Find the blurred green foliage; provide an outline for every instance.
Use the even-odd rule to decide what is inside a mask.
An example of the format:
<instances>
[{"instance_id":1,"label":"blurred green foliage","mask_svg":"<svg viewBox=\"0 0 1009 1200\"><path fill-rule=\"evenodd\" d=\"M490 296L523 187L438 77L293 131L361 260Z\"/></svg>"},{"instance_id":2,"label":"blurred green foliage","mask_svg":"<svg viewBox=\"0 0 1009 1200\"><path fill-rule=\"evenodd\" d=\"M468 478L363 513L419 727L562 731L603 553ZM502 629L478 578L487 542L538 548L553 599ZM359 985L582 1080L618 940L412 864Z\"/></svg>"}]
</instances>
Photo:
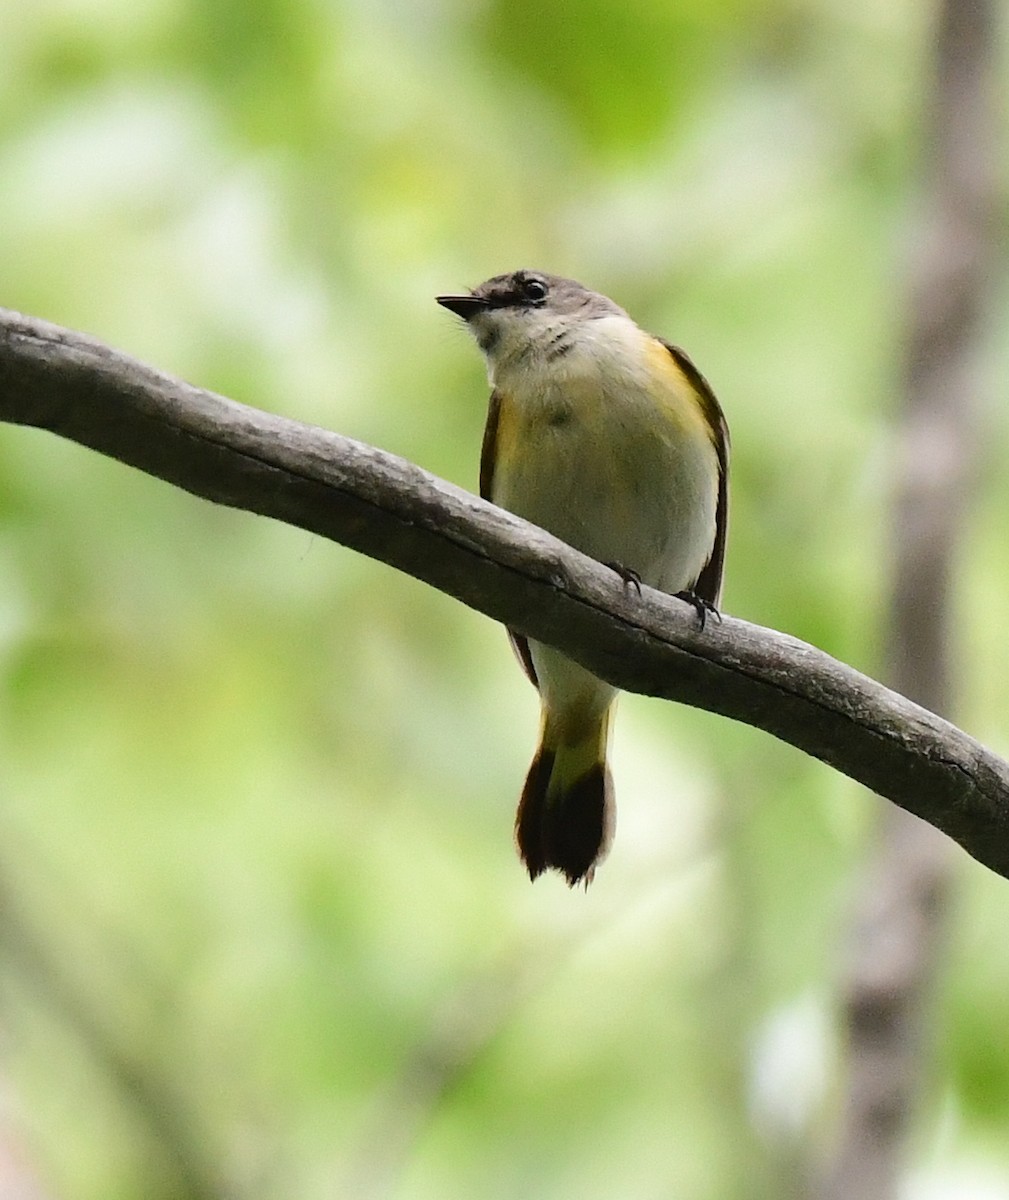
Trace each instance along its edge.
<instances>
[{"instance_id":1,"label":"blurred green foliage","mask_svg":"<svg viewBox=\"0 0 1009 1200\"><path fill-rule=\"evenodd\" d=\"M5 429L0 438L0 1023L5 1104L1 1130L63 1200L181 1197L546 1198L785 1196L830 1133L840 1057L833 1026L851 877L878 803L823 767L747 728L635 697L622 700L614 756L621 825L613 854L586 895L549 878L530 888L510 847L513 808L536 734L536 704L497 627L415 582L303 533L208 505L39 432ZM926 9L910 2L573 0L151 0L0 0L0 303L88 331L158 366L247 402L374 442L474 488L486 390L478 355L432 297L525 264L577 276L689 350L719 392L734 434L733 503L725 607L879 673L889 564L887 506L908 258L916 235L921 110L930 38ZM928 1195L1009 1195L1005 885L968 860L913 1169ZM1009 573L1005 416L991 404L984 476L961 572L961 724L1006 751L1009 678L1000 633ZM994 333L981 366L989 402L1007 363Z\"/></svg>"}]
</instances>

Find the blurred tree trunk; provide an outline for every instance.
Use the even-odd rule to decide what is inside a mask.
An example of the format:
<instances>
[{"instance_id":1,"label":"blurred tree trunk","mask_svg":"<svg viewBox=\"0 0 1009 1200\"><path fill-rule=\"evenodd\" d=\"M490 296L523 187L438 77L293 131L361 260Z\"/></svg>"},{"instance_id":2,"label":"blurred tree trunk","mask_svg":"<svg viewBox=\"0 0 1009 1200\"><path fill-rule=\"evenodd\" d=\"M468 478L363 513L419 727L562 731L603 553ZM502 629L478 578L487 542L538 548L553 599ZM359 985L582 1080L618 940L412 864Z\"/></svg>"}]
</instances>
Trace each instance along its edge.
<instances>
[{"instance_id":1,"label":"blurred tree trunk","mask_svg":"<svg viewBox=\"0 0 1009 1200\"><path fill-rule=\"evenodd\" d=\"M995 257L992 87L993 15L989 0L943 0L938 15L930 112L924 130L927 167L924 223L913 258L902 406L895 441L892 531L893 575L889 640L890 686L934 711L948 716L954 705L956 652L952 582L974 475L977 423L974 365L986 294L988 263ZM942 958L953 861L952 847L935 829L895 806L886 806L856 902L844 1001L848 1054L848 1076L840 1136L821 1191L825 1200L884 1200L897 1194L903 1157L926 1056L930 991Z\"/></svg>"}]
</instances>

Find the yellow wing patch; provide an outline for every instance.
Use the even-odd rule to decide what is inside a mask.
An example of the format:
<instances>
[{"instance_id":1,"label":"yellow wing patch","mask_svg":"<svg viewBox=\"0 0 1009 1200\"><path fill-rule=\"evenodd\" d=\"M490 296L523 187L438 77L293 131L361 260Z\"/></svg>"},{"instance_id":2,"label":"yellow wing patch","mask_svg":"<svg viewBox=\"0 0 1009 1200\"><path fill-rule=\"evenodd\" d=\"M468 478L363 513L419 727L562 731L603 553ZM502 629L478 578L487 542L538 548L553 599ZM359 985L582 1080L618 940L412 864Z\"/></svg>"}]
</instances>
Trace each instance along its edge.
<instances>
[{"instance_id":1,"label":"yellow wing patch","mask_svg":"<svg viewBox=\"0 0 1009 1200\"><path fill-rule=\"evenodd\" d=\"M711 555L694 586L695 594L714 605L719 604L727 535L728 517L728 478L730 447L729 430L720 405L707 381L686 353L678 347L661 339L656 339L652 347L657 354L665 352L694 398L693 408L701 415L705 429L715 449L719 464L719 483L716 516L716 536Z\"/></svg>"},{"instance_id":2,"label":"yellow wing patch","mask_svg":"<svg viewBox=\"0 0 1009 1200\"><path fill-rule=\"evenodd\" d=\"M657 380L662 380L666 385L655 397L685 431L706 434L717 450L718 446L717 428L713 428L702 393L679 360L662 341L649 337L647 342L646 353L649 369Z\"/></svg>"},{"instance_id":3,"label":"yellow wing patch","mask_svg":"<svg viewBox=\"0 0 1009 1200\"><path fill-rule=\"evenodd\" d=\"M485 499L494 500L499 488L494 487L496 482L514 460L520 440L520 424L518 407L501 389L496 389L491 395L481 454L480 471L480 495Z\"/></svg>"},{"instance_id":4,"label":"yellow wing patch","mask_svg":"<svg viewBox=\"0 0 1009 1200\"><path fill-rule=\"evenodd\" d=\"M522 424L520 407L508 395L499 391L496 393L498 406L494 464L496 473L507 474L511 465L515 462L522 438Z\"/></svg>"}]
</instances>

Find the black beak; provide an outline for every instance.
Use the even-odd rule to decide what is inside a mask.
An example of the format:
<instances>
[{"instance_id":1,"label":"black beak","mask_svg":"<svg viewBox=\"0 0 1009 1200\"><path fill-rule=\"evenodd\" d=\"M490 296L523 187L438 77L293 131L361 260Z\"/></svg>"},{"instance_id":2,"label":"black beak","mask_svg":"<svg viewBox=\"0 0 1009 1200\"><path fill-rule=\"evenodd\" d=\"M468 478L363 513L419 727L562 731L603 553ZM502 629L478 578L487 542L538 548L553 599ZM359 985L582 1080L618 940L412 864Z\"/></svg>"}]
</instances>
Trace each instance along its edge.
<instances>
[{"instance_id":1,"label":"black beak","mask_svg":"<svg viewBox=\"0 0 1009 1200\"><path fill-rule=\"evenodd\" d=\"M468 321L479 312L488 308L490 303L486 300L468 293L467 295L446 295L435 297L438 303L463 319Z\"/></svg>"}]
</instances>

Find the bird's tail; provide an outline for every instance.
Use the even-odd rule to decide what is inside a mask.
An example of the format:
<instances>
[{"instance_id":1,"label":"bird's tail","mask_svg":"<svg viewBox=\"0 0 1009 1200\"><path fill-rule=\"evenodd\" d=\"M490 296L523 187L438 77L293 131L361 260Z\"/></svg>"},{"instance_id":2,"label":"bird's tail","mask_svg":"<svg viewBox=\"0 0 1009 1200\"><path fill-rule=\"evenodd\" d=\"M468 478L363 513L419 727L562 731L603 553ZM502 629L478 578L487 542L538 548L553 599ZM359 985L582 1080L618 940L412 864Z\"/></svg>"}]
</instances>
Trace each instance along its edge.
<instances>
[{"instance_id":1,"label":"bird's tail","mask_svg":"<svg viewBox=\"0 0 1009 1200\"><path fill-rule=\"evenodd\" d=\"M525 782L516 819L516 836L520 854L532 880L551 867L562 872L572 887L583 879L587 885L610 847L615 819L611 777L607 762L607 746L613 704L609 705L600 715L572 729L552 720L550 712L544 709L540 743Z\"/></svg>"}]
</instances>

